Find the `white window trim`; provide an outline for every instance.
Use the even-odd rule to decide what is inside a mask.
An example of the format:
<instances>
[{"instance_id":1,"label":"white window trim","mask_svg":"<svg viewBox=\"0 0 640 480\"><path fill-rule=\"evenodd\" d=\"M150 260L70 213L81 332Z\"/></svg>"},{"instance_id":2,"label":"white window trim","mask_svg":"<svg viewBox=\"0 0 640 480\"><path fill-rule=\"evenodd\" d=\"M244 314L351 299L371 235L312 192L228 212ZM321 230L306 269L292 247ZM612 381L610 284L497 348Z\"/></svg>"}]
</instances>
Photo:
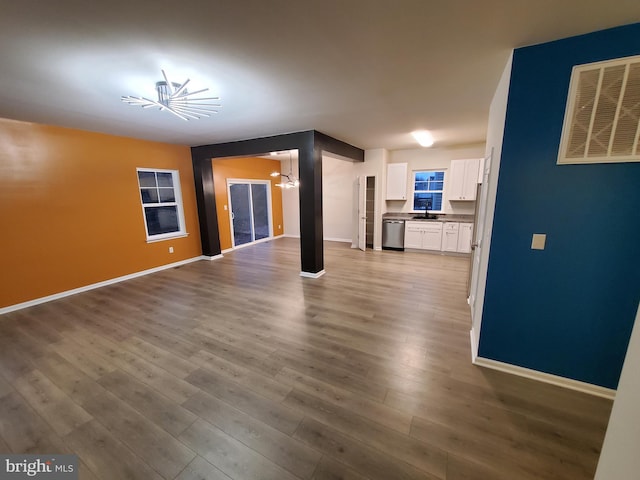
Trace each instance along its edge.
<instances>
[{"instance_id":1,"label":"white window trim","mask_svg":"<svg viewBox=\"0 0 640 480\"><path fill-rule=\"evenodd\" d=\"M441 204L443 208L445 204L444 188L445 190L446 179L447 173L445 168L423 168L421 169L412 171L411 179L412 183L411 182L412 193L410 198L411 204L411 213L422 213L425 211L419 210L415 210L413 207L416 193L415 186L416 181L415 178L416 173L427 172L443 172L443 190L419 190L416 192L435 193L440 193L442 196L442 200ZM439 210L429 210L429 212L436 214L445 212L442 208Z\"/></svg>"},{"instance_id":2,"label":"white window trim","mask_svg":"<svg viewBox=\"0 0 640 480\"><path fill-rule=\"evenodd\" d=\"M152 243L165 240L179 238L188 236L186 229L183 206L180 177L178 170L138 167L136 170L136 176L138 184L138 197L140 202L147 243ZM175 202L170 202L151 204L146 204L142 202L141 189L139 177L139 172L167 173L171 173L173 178L173 185L175 198ZM179 231L153 235L149 235L145 212L145 207L153 207L156 206L176 206L177 211Z\"/></svg>"},{"instance_id":3,"label":"white window trim","mask_svg":"<svg viewBox=\"0 0 640 480\"><path fill-rule=\"evenodd\" d=\"M228 210L230 231L232 246L232 248L240 248L271 239L274 237L273 224L273 214L272 191L272 180L254 179L228 178L227 181L227 202L230 207ZM267 196L268 219L269 237L257 240L236 246L234 237L233 218L231 204L231 184L263 184L267 186L266 192Z\"/></svg>"}]
</instances>

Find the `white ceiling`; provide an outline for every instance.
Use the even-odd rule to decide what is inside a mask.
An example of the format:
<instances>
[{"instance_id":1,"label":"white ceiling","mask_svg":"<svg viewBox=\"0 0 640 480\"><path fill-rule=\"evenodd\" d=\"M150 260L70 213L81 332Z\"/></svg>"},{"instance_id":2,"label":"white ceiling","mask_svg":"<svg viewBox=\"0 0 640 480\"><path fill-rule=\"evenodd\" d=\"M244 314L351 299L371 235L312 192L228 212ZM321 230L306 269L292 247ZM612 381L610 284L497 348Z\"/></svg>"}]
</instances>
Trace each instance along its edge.
<instances>
[{"instance_id":1,"label":"white ceiling","mask_svg":"<svg viewBox=\"0 0 640 480\"><path fill-rule=\"evenodd\" d=\"M636 0L196 0L180 2L163 0L94 1L80 0L0 0L0 116L180 144L199 145L314 129L362 148L417 148L409 132L416 129L431 129L438 147L484 141L488 108L499 77L512 48L640 21L640 3ZM190 90L207 87L222 99L220 113L211 118L186 122L160 110L128 106L120 101L122 94L155 98L154 83L162 79L161 69L165 69L175 83L191 78Z\"/></svg>"}]
</instances>

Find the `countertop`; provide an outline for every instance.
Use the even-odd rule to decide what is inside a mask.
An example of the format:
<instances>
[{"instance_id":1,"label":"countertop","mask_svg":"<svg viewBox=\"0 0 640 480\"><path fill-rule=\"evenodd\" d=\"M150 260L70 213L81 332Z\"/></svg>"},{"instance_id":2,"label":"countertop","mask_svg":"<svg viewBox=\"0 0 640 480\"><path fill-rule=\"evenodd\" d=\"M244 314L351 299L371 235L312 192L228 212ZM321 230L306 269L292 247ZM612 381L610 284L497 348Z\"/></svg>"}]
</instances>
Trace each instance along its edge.
<instances>
[{"instance_id":1,"label":"countertop","mask_svg":"<svg viewBox=\"0 0 640 480\"><path fill-rule=\"evenodd\" d=\"M421 214L415 213L396 213L390 212L382 215L383 220L397 220L412 221L435 222L450 222L473 223L474 219L473 215L435 214L437 218L434 219L412 218Z\"/></svg>"}]
</instances>

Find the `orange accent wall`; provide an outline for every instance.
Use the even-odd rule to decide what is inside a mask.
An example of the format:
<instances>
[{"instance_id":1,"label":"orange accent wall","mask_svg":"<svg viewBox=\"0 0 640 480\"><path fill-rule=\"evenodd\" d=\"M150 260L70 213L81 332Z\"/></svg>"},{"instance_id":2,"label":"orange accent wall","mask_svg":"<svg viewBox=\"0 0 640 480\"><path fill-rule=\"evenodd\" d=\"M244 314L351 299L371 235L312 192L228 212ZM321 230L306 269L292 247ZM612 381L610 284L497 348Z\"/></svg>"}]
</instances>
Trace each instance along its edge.
<instances>
[{"instance_id":1,"label":"orange accent wall","mask_svg":"<svg viewBox=\"0 0 640 480\"><path fill-rule=\"evenodd\" d=\"M282 189L274 185L280 180L274 181L269 173L282 170L280 161L263 158L229 158L227 159L212 159L216 207L218 220L220 242L222 251L232 247L230 218L228 210L224 210L224 205L228 206L227 183L228 178L236 179L271 180L272 217L273 236L282 235L284 231L282 201Z\"/></svg>"},{"instance_id":2,"label":"orange accent wall","mask_svg":"<svg viewBox=\"0 0 640 480\"><path fill-rule=\"evenodd\" d=\"M134 139L58 127L0 119L0 308L202 255L190 151L189 147ZM147 243L135 167L143 167L179 170L183 198L187 237L151 243ZM169 246L173 246L174 254L168 253Z\"/></svg>"}]
</instances>

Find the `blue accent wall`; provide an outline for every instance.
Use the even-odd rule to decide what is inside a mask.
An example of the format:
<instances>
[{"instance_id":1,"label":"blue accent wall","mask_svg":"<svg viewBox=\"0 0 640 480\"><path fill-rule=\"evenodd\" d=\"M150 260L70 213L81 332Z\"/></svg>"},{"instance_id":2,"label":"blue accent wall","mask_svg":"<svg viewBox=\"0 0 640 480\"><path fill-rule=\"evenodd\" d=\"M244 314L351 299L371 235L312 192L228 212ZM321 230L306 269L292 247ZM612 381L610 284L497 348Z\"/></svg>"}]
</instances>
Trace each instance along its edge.
<instances>
[{"instance_id":1,"label":"blue accent wall","mask_svg":"<svg viewBox=\"0 0 640 480\"><path fill-rule=\"evenodd\" d=\"M640 54L640 23L515 50L508 101L479 348L479 356L609 388L616 389L640 297L640 163L577 165L556 165L571 72L575 65ZM547 233L546 249L542 251L530 249L532 233Z\"/></svg>"}]
</instances>

